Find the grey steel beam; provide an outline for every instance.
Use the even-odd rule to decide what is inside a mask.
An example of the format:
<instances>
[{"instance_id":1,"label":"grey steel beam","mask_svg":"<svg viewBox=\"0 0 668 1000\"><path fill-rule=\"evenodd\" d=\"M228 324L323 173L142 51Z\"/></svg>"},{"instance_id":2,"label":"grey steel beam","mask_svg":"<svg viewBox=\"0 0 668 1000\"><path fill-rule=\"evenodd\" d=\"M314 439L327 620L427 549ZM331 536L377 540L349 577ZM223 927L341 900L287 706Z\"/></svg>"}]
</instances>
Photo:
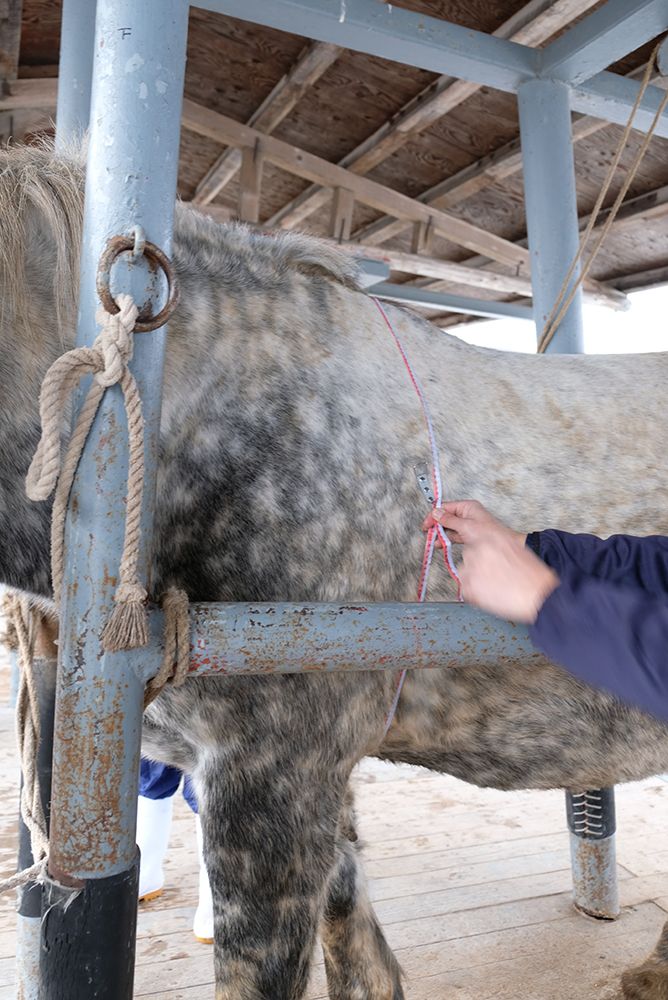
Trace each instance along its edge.
<instances>
[{"instance_id":1,"label":"grey steel beam","mask_svg":"<svg viewBox=\"0 0 668 1000\"><path fill-rule=\"evenodd\" d=\"M231 0L201 0L196 6L258 24L370 54L437 73L457 77L506 91L515 91L519 83L535 75L540 57L537 50L435 18L371 0Z\"/></svg>"},{"instance_id":2,"label":"grey steel beam","mask_svg":"<svg viewBox=\"0 0 668 1000\"><path fill-rule=\"evenodd\" d=\"M534 311L538 342L552 313L563 282L579 246L579 236L568 86L559 82L536 80L524 84L518 92L527 228L530 254ZM569 354L583 351L582 312L582 293L579 289L559 328L559 349ZM568 287L580 273L577 268Z\"/></svg>"},{"instance_id":3,"label":"grey steel beam","mask_svg":"<svg viewBox=\"0 0 668 1000\"><path fill-rule=\"evenodd\" d=\"M596 75L621 58L664 32L668 27L668 0L608 0L605 4L569 29L543 50L541 56L540 77L572 83L580 83Z\"/></svg>"},{"instance_id":4,"label":"grey steel beam","mask_svg":"<svg viewBox=\"0 0 668 1000\"><path fill-rule=\"evenodd\" d=\"M56 124L56 147L61 150L81 140L89 125L94 46L96 5L90 0L64 0L62 14Z\"/></svg>"},{"instance_id":5,"label":"grey steel beam","mask_svg":"<svg viewBox=\"0 0 668 1000\"><path fill-rule=\"evenodd\" d=\"M384 300L426 309L435 309L445 312L451 312L490 318L505 318L509 317L529 321L533 320L533 308L515 303L480 299L440 292L433 292L412 286L389 282L380 282L368 288L369 294Z\"/></svg>"},{"instance_id":6,"label":"grey steel beam","mask_svg":"<svg viewBox=\"0 0 668 1000\"><path fill-rule=\"evenodd\" d=\"M52 790L49 870L46 882L42 927L40 1000L88 1000L93 989L98 1000L128 1000L132 995L138 866L135 831L143 689L133 654L107 654L101 647L100 633L111 612L124 530L125 495L127 491L127 429L120 389L107 391L82 455L70 498L65 541L65 576L61 607ZM91 345L97 334L96 272L101 253L111 235L128 234L139 225L149 240L170 252L176 185L188 14L186 0L98 0L90 133L87 168L77 345ZM144 404L146 465L140 569L146 580L150 552L165 331L137 335L132 366ZM112 276L114 291L130 291L141 306L147 297L153 309L162 297L161 283L153 278L141 257L131 266L119 261Z\"/></svg>"},{"instance_id":7,"label":"grey steel beam","mask_svg":"<svg viewBox=\"0 0 668 1000\"><path fill-rule=\"evenodd\" d=\"M191 675L217 672L232 675L310 672L424 669L494 664L509 659L528 667L543 659L529 640L528 629L493 617L465 603L395 603L345 604L247 603L193 604L190 608ZM153 608L150 613L151 644L141 652L141 680L148 680L158 671L164 624L162 611Z\"/></svg>"},{"instance_id":8,"label":"grey steel beam","mask_svg":"<svg viewBox=\"0 0 668 1000\"><path fill-rule=\"evenodd\" d=\"M639 84L631 79L609 72L603 72L586 81L571 87L571 108L575 111L616 124L626 125L638 94ZM661 102L665 95L665 91L656 86L648 86L634 120L634 127L645 132L649 129ZM664 138L668 137L668 112L663 111L654 134Z\"/></svg>"}]
</instances>

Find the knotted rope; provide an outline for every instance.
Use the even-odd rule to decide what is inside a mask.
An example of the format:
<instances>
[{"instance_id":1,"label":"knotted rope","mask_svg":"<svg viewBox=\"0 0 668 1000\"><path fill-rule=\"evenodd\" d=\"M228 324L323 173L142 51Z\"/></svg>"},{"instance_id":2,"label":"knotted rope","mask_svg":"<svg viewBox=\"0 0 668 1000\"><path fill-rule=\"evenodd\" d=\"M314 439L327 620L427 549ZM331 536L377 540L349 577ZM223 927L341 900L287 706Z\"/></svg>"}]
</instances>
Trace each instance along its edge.
<instances>
[{"instance_id":1,"label":"knotted rope","mask_svg":"<svg viewBox=\"0 0 668 1000\"><path fill-rule=\"evenodd\" d=\"M39 708L33 669L35 632L34 612L27 597L8 591L3 601L3 608L7 616L8 628L4 638L6 643L19 654L20 678L16 710L16 731L18 750L21 761L23 781L20 799L21 817L30 834L32 852L35 864L0 882L0 893L12 890L32 882L42 882L45 874L49 847L46 821L42 805L37 766L37 755L40 737Z\"/></svg>"},{"instance_id":2,"label":"knotted rope","mask_svg":"<svg viewBox=\"0 0 668 1000\"><path fill-rule=\"evenodd\" d=\"M163 597L162 604L165 617L164 638L164 650L161 666L158 672L149 682L146 687L144 701L144 710L154 700L170 679L174 687L182 685L186 679L190 663L190 642L189 603L187 593L176 588L169 588Z\"/></svg>"},{"instance_id":3,"label":"knotted rope","mask_svg":"<svg viewBox=\"0 0 668 1000\"><path fill-rule=\"evenodd\" d=\"M114 597L116 606L102 633L103 646L108 652L145 646L148 640L146 610L147 593L138 576L141 510L144 478L143 421L141 402L136 382L128 367L133 351L132 333L138 316L137 307L129 295L118 296L119 314L112 315L100 307L96 318L102 330L92 346L75 348L56 360L46 374L40 396L40 412L42 435L26 479L27 494L31 500L45 500L55 491L51 530L52 574L55 601L58 606L62 595L64 532L67 503L76 471L86 440L104 394L109 387L119 385L122 390L128 427L129 459L124 546L120 563L119 582ZM68 398L79 380L87 374L93 374L93 381L80 412L61 465L62 420Z\"/></svg>"}]
</instances>

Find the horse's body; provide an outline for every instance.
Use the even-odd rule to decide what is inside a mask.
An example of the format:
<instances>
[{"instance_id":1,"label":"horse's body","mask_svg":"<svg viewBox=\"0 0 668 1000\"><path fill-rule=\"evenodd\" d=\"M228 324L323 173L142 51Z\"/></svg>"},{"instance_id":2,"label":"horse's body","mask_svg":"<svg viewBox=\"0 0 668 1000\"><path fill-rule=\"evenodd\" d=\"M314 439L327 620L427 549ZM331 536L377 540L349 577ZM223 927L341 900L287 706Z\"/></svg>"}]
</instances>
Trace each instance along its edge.
<instances>
[{"instance_id":1,"label":"horse's body","mask_svg":"<svg viewBox=\"0 0 668 1000\"><path fill-rule=\"evenodd\" d=\"M429 454L419 404L394 343L374 303L357 290L347 259L306 237L260 238L243 229L219 227L185 210L178 212L174 254L182 287L182 304L171 322L165 381L152 591L176 582L195 600L413 600L421 554L423 505L412 468ZM514 667L409 673L394 723L382 737L396 678L385 674L198 679L164 693L147 711L144 752L193 773L199 795L215 912L216 1000L296 1000L303 995L316 931L322 934L331 997L337 1000L401 1000L399 973L368 903L356 853L348 780L353 765L365 754L425 765L479 784L504 788L593 787L642 777L668 768L668 729L546 663L531 674ZM598 532L668 532L668 432L660 405L668 375L668 355L616 358L530 357L472 349L401 310L388 310L430 398L449 496L476 496L517 528L559 527ZM23 480L38 434L38 386L49 363L71 343L82 183L79 169L40 149L3 154L0 181L0 278L4 306L0 334L0 384L6 404L0 419L0 580L48 598L48 511L25 500ZM668 997L668 967L660 957L625 979L626 998L657 1000ZM430 595L437 600L453 596L437 566ZM44 320L57 313L59 329Z\"/></svg>"}]
</instances>

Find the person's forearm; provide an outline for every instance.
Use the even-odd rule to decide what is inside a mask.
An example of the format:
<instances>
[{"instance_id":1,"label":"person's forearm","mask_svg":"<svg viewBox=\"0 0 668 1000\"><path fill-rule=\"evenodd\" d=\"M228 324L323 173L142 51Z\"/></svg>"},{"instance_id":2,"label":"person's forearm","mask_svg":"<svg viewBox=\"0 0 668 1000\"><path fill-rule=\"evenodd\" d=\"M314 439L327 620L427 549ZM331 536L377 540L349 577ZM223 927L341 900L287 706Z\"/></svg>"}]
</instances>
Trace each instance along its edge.
<instances>
[{"instance_id":1,"label":"person's forearm","mask_svg":"<svg viewBox=\"0 0 668 1000\"><path fill-rule=\"evenodd\" d=\"M661 536L638 537L623 535L614 535L607 539L601 539L593 535L569 533L551 529L546 531L530 533L527 537L527 545L548 565L560 575L576 570L586 575L611 582L637 587L656 595L668 594L668 538Z\"/></svg>"},{"instance_id":2,"label":"person's forearm","mask_svg":"<svg viewBox=\"0 0 668 1000\"><path fill-rule=\"evenodd\" d=\"M668 723L668 602L651 598L643 591L572 573L546 600L529 632L535 646L550 659L566 668L578 678L652 714Z\"/></svg>"}]
</instances>

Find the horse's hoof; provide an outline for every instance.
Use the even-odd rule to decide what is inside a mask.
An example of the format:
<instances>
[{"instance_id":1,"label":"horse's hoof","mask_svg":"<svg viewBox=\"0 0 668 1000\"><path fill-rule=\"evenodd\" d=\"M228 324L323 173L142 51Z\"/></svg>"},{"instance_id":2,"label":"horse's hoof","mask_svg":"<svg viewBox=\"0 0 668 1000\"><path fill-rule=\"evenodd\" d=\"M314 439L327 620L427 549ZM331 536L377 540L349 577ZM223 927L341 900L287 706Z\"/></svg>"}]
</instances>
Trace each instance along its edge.
<instances>
[{"instance_id":1,"label":"horse's hoof","mask_svg":"<svg viewBox=\"0 0 668 1000\"><path fill-rule=\"evenodd\" d=\"M668 1000L668 966L662 963L658 964L654 959L648 959L645 963L633 969L626 971L622 976L622 990L624 1000Z\"/></svg>"}]
</instances>

